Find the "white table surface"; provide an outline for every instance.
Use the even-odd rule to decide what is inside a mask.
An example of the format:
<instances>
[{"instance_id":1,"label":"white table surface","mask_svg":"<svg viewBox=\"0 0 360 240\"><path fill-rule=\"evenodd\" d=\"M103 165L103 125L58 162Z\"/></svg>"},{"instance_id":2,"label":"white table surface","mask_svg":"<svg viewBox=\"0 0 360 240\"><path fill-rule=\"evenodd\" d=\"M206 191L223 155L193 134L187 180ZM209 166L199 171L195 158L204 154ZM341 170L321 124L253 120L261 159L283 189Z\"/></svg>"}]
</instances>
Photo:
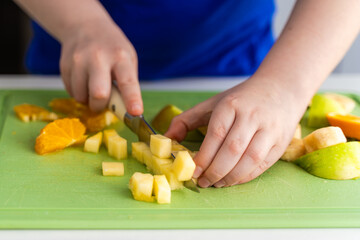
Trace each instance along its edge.
<instances>
[{"instance_id":1,"label":"white table surface","mask_svg":"<svg viewBox=\"0 0 360 240\"><path fill-rule=\"evenodd\" d=\"M109 240L116 239L146 239L169 240L204 239L208 240L231 239L250 239L254 240L261 239L273 240L286 239L296 240L301 239L324 239L328 240L349 239L360 239L360 229L349 228L347 229L242 229L220 230L4 230L0 231L0 240L21 240L25 239L30 240L58 240L75 239L80 240L105 239ZM189 78L185 79L175 79L156 82L141 82L141 89L164 90L168 90L207 91L212 90L217 91L227 89L245 80L245 78ZM64 89L60 78L56 76L32 76L22 75L12 76L0 75L0 89ZM325 81L319 90L330 91L352 92L360 93L360 74L352 74L348 75L332 75Z\"/></svg>"}]
</instances>

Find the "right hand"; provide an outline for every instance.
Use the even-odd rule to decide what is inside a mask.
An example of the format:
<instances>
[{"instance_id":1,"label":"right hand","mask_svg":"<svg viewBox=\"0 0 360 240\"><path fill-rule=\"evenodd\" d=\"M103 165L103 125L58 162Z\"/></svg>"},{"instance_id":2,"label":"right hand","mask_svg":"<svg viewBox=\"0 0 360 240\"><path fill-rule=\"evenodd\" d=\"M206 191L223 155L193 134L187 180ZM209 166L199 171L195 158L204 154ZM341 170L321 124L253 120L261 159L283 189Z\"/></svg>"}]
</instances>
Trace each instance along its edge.
<instances>
[{"instance_id":1,"label":"right hand","mask_svg":"<svg viewBox=\"0 0 360 240\"><path fill-rule=\"evenodd\" d=\"M139 115L143 113L143 106L138 78L137 54L134 48L120 28L113 23L105 22L95 22L89 22L73 29L69 30L62 42L62 48L60 64L61 75L66 89L73 98L82 103L88 103L92 111L101 111L107 106L110 95L112 79L116 81L125 103L128 112L132 115Z\"/></svg>"}]
</instances>

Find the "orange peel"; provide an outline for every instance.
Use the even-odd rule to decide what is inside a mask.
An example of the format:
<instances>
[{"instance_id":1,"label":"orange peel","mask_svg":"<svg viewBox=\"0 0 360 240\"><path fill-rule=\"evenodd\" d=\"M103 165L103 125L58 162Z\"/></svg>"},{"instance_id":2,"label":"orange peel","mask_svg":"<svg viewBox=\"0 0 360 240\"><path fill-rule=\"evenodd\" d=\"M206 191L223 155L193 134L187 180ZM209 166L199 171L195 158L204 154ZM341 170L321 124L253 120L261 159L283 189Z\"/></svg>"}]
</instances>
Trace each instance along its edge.
<instances>
[{"instance_id":1,"label":"orange peel","mask_svg":"<svg viewBox=\"0 0 360 240\"><path fill-rule=\"evenodd\" d=\"M327 119L330 124L330 125L340 127L346 137L360 139L360 117L358 116L347 114L341 114L333 112L331 112L326 115Z\"/></svg>"}]
</instances>

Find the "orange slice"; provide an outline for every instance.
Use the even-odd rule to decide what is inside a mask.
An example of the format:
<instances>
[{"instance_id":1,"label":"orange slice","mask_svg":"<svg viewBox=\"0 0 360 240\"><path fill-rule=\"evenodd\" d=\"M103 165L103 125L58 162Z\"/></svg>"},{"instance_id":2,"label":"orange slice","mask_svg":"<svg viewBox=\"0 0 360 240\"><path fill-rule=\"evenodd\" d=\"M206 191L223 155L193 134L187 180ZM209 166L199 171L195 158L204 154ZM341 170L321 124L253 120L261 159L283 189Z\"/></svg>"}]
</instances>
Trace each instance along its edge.
<instances>
[{"instance_id":1,"label":"orange slice","mask_svg":"<svg viewBox=\"0 0 360 240\"><path fill-rule=\"evenodd\" d=\"M84 142L86 138L84 134L86 130L85 126L81 123L79 119L75 118L66 118L62 119L58 119L48 124L41 130L40 135L36 139L35 150L38 154L42 155L48 153L56 151L61 150L67 147L75 144L79 144Z\"/></svg>"},{"instance_id":2,"label":"orange slice","mask_svg":"<svg viewBox=\"0 0 360 240\"><path fill-rule=\"evenodd\" d=\"M340 127L346 137L360 139L360 117L352 115L345 115L337 113L332 112L327 114L327 120L329 121L330 125Z\"/></svg>"},{"instance_id":3,"label":"orange slice","mask_svg":"<svg viewBox=\"0 0 360 240\"><path fill-rule=\"evenodd\" d=\"M38 120L47 121L52 121L58 118L57 114L56 114L36 105L26 104L22 104L14 107L14 110L18 118L24 122L34 121Z\"/></svg>"},{"instance_id":4,"label":"orange slice","mask_svg":"<svg viewBox=\"0 0 360 240\"><path fill-rule=\"evenodd\" d=\"M75 117L79 118L81 122L85 124L86 127L89 132L97 132L114 123L118 122L119 120L111 111L107 110L97 113L92 112L88 106L80 103L74 99L70 98L68 99L53 99L49 104L54 111L59 112L65 114L69 117Z\"/></svg>"}]
</instances>

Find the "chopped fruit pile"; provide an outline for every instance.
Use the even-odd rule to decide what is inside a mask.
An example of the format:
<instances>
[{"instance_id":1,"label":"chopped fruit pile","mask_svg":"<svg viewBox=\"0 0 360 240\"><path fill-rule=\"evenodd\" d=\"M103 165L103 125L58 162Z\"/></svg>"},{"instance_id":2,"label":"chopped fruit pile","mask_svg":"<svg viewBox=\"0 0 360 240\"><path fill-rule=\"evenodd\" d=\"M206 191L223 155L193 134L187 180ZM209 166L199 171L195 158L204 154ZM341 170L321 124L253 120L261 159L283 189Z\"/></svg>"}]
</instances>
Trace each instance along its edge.
<instances>
[{"instance_id":1,"label":"chopped fruit pile","mask_svg":"<svg viewBox=\"0 0 360 240\"><path fill-rule=\"evenodd\" d=\"M35 151L39 154L44 154L60 150L75 144L79 144L84 142L86 138L85 132L86 130L85 126L76 118L65 118L63 119L59 119L52 122L48 124L41 130L40 135L36 138Z\"/></svg>"},{"instance_id":2,"label":"chopped fruit pile","mask_svg":"<svg viewBox=\"0 0 360 240\"><path fill-rule=\"evenodd\" d=\"M70 117L75 117L80 119L85 125L88 131L93 132L97 132L101 130L110 125L119 121L117 117L109 110L105 110L100 113L96 113L92 112L88 106L78 102L74 99L70 98L66 98L62 99L53 99L49 104L51 108L55 111L66 115Z\"/></svg>"},{"instance_id":3,"label":"chopped fruit pile","mask_svg":"<svg viewBox=\"0 0 360 240\"><path fill-rule=\"evenodd\" d=\"M58 118L57 114L56 114L36 105L26 104L22 104L14 107L14 110L18 118L24 122L35 121L39 120L42 121L52 121L57 119Z\"/></svg>"},{"instance_id":4,"label":"chopped fruit pile","mask_svg":"<svg viewBox=\"0 0 360 240\"><path fill-rule=\"evenodd\" d=\"M155 198L159 204L166 204L171 202L171 189L169 183L164 175L156 175L154 176L148 173L144 174L145 173L135 172L130 179L129 183L129 187L135 200L149 202L153 202Z\"/></svg>"}]
</instances>

